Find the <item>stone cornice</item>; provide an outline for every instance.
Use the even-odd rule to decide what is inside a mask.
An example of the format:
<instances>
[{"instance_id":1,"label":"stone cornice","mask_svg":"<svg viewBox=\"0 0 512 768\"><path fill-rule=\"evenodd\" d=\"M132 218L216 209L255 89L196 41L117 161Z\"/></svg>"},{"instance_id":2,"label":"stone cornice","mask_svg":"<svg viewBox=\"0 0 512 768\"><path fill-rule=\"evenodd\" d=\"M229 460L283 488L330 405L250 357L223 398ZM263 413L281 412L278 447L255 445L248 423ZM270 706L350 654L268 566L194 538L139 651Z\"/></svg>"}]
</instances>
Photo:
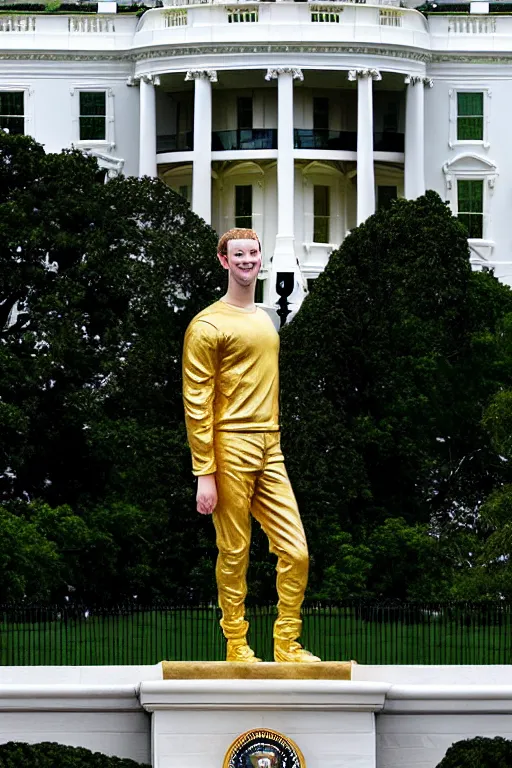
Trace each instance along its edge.
<instances>
[{"instance_id":1,"label":"stone cornice","mask_svg":"<svg viewBox=\"0 0 512 768\"><path fill-rule=\"evenodd\" d=\"M444 52L434 53L424 50L409 50L397 48L367 45L359 46L351 44L298 45L268 44L246 44L232 45L228 43L215 45L170 47L141 50L109 51L13 51L0 51L0 61L39 61L60 62L70 61L99 62L112 61L128 63L153 59L208 55L241 54L320 54L327 55L336 54L378 56L390 59L400 59L428 63L454 63L487 65L502 64L512 64L512 53L505 53L501 55L481 53L452 53Z\"/></svg>"},{"instance_id":2,"label":"stone cornice","mask_svg":"<svg viewBox=\"0 0 512 768\"><path fill-rule=\"evenodd\" d=\"M412 61L429 62L433 59L431 52L369 45L359 46L352 44L300 44L294 45L286 44L242 44L234 45L227 43L223 44L209 45L174 46L120 51L33 51L0 51L0 61L88 61L93 62L108 61L135 62L153 59L183 57L195 57L203 55L223 56L227 54L235 55L258 54L320 54L327 55L338 54L380 56L393 59L399 58ZM456 57L448 57L447 60L454 60Z\"/></svg>"},{"instance_id":3,"label":"stone cornice","mask_svg":"<svg viewBox=\"0 0 512 768\"><path fill-rule=\"evenodd\" d=\"M347 54L379 56L425 62L429 62L432 58L430 52L369 45L359 46L351 44L299 44L295 45L285 44L242 44L234 45L226 43L213 45L157 48L135 51L128 56L135 61L170 57L189 56L238 54L242 55L253 54Z\"/></svg>"}]
</instances>

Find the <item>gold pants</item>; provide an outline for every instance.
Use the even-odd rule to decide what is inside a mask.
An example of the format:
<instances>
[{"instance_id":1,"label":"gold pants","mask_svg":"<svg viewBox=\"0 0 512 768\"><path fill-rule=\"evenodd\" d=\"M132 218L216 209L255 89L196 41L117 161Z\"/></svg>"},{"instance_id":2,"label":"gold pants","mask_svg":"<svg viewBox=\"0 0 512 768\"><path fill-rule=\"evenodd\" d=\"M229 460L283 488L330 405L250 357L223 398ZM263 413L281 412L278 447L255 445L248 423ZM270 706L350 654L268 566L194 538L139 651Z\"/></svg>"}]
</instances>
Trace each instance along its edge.
<instances>
[{"instance_id":1,"label":"gold pants","mask_svg":"<svg viewBox=\"0 0 512 768\"><path fill-rule=\"evenodd\" d=\"M226 639L242 638L246 635L248 627L245 617L244 603L247 591L246 574L248 565L251 530L251 515L258 521L268 537L270 551L278 557L277 568L278 617L274 626L274 638L294 641L300 634L302 625L300 612L307 583L309 559L305 535L296 502L285 467L280 445L280 432L218 432L215 436L216 476L218 503L213 515L218 551L216 575L220 607L222 611L221 625Z\"/></svg>"}]
</instances>

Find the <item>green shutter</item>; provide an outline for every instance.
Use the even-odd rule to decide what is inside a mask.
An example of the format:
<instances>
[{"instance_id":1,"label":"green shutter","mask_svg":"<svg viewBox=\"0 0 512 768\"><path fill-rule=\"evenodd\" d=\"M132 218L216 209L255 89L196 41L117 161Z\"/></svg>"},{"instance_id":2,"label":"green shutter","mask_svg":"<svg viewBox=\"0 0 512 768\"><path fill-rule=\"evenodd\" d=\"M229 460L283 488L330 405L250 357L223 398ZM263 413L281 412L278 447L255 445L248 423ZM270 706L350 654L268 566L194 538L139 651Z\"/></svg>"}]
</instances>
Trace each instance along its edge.
<instances>
[{"instance_id":1,"label":"green shutter","mask_svg":"<svg viewBox=\"0 0 512 768\"><path fill-rule=\"evenodd\" d=\"M483 140L483 98L484 94L481 92L459 92L457 95L457 140L479 141Z\"/></svg>"},{"instance_id":2,"label":"green shutter","mask_svg":"<svg viewBox=\"0 0 512 768\"><path fill-rule=\"evenodd\" d=\"M457 184L458 206L458 219L467 228L469 238L483 238L483 180L459 180Z\"/></svg>"},{"instance_id":3,"label":"green shutter","mask_svg":"<svg viewBox=\"0 0 512 768\"><path fill-rule=\"evenodd\" d=\"M83 91L79 93L80 99L80 140L106 140L106 95L105 91Z\"/></svg>"}]
</instances>

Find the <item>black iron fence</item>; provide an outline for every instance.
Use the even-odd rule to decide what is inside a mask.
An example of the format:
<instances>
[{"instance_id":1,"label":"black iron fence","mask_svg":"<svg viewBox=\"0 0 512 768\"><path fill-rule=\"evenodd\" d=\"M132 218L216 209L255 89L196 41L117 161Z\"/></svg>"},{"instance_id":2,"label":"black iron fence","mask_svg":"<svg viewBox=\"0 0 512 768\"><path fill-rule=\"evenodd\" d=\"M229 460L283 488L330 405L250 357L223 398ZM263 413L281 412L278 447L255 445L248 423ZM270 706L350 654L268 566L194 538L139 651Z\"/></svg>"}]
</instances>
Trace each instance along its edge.
<instances>
[{"instance_id":1,"label":"black iron fence","mask_svg":"<svg viewBox=\"0 0 512 768\"><path fill-rule=\"evenodd\" d=\"M144 606L134 604L112 607L85 607L68 604L64 606L0 606L0 665L71 665L152 664L162 660L222 660L225 644L220 630L218 608L213 605L180 606L164 604ZM395 604L349 603L340 604L310 603L304 607L302 640L305 646L325 660L355 660L362 664L509 664L512 659L512 603ZM250 624L250 642L256 652L266 660L272 660L272 626L275 619L275 606L249 606L247 613Z\"/></svg>"}]
</instances>

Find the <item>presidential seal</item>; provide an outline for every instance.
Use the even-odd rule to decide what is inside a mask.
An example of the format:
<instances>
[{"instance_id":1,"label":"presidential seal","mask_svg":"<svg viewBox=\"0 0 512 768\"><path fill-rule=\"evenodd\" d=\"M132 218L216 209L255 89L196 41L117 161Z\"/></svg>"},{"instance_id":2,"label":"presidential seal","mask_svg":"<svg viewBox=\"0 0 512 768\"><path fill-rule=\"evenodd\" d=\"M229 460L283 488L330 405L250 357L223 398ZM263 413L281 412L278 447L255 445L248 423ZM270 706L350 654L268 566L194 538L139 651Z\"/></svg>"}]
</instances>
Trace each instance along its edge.
<instances>
[{"instance_id":1,"label":"presidential seal","mask_svg":"<svg viewBox=\"0 0 512 768\"><path fill-rule=\"evenodd\" d=\"M267 729L253 729L239 736L233 743L229 749L224 760L223 768L305 768L304 758L299 748L294 742L278 732Z\"/></svg>"}]
</instances>

